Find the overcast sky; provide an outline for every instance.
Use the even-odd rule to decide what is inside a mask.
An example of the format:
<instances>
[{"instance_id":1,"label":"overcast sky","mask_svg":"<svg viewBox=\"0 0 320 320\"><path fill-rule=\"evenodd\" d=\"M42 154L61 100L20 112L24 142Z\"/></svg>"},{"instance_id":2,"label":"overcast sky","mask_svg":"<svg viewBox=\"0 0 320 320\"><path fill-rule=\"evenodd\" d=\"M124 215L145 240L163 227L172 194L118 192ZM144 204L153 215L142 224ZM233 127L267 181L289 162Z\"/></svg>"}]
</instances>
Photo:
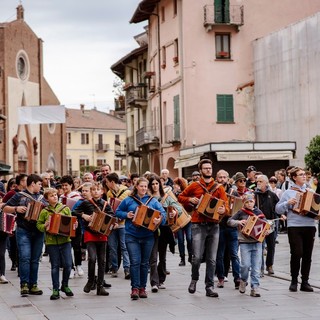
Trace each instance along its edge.
<instances>
[{"instance_id":1,"label":"overcast sky","mask_svg":"<svg viewBox=\"0 0 320 320\"><path fill-rule=\"evenodd\" d=\"M89 1L73 0L21 0L22 4L25 10L24 20L36 34L40 38L44 41L43 45L44 53L44 74L46 79L62 104L68 107L76 107L83 103L90 108L95 105L99 110L107 112L113 108L113 82L116 76L110 71L110 66L132 50L139 46L133 38L137 34L142 33L147 22L138 24L129 24L130 19L141 0L93 0ZM0 22L8 22L16 19L16 8L20 1L16 0L0 0Z\"/></svg>"}]
</instances>

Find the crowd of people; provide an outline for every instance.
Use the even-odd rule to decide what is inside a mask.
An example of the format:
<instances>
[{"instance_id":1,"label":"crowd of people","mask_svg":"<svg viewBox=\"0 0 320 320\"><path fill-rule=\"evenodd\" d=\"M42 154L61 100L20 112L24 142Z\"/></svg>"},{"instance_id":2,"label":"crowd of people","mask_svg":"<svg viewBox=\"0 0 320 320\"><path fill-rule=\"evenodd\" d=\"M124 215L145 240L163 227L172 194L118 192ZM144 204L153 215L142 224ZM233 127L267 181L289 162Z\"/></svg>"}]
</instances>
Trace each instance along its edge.
<instances>
[{"instance_id":1,"label":"crowd of people","mask_svg":"<svg viewBox=\"0 0 320 320\"><path fill-rule=\"evenodd\" d=\"M20 296L42 295L43 291L38 286L39 261L43 255L49 255L51 266L52 289L51 300L58 300L61 292L70 297L75 295L69 286L70 280L76 276L85 277L82 262L88 259L88 272L84 292L96 291L96 295L109 296L107 289L112 286L105 281L106 272L116 279L122 262L124 278L131 281L131 299L148 298L147 285L149 273L150 288L153 293L166 288L167 271L166 258L168 248L173 254L177 242L180 259L179 266L184 268L189 262L191 269L191 279L188 289L189 294L195 294L200 274L200 265L205 262L205 291L207 297L219 297L216 287L222 289L231 269L235 288L243 295L250 284L250 297L260 297L260 278L266 274L270 276L275 274L274 261L278 232L287 232L290 246L290 265L291 281L289 289L292 293L298 290L299 275L301 275L300 291L312 292L313 288L309 283L309 279L316 226L314 216L299 211L299 199L297 195L313 192L320 193L317 177L312 177L310 172L298 167L290 167L276 171L270 178L250 165L246 170L246 175L239 171L232 176L225 170L219 170L213 179L213 165L211 159L202 159L198 165L198 171L194 171L188 180L181 177L171 178L169 170L163 169L159 175L148 171L143 176L133 173L130 177L117 175L108 164L102 166L99 171L83 173L82 179L67 175L56 178L51 170L40 174L20 174L0 186L2 199L0 206L2 221L5 216L15 216L15 229L0 231L0 284L8 283L6 276L6 249L12 262L11 271L17 271L20 278ZM68 234L52 233L50 226L54 213L71 218L74 233L72 237ZM241 232L253 216L269 228L262 240ZM110 234L92 229L96 213L102 213L106 216L116 218ZM138 224L137 220L144 207L148 208L146 216L150 220L147 225ZM177 220L187 216L185 223L180 226ZM64 269L60 283L60 268Z\"/></svg>"}]
</instances>

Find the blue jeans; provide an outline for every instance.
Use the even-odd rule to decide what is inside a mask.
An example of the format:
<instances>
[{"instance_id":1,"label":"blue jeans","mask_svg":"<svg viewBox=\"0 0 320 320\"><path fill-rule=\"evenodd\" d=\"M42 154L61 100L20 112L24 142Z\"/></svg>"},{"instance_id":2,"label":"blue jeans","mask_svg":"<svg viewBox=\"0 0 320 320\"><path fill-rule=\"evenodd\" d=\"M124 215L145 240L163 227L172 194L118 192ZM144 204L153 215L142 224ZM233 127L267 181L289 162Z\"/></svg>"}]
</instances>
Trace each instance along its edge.
<instances>
[{"instance_id":1,"label":"blue jeans","mask_svg":"<svg viewBox=\"0 0 320 320\"><path fill-rule=\"evenodd\" d=\"M63 267L62 280L62 286L68 286L68 282L72 266L71 242L69 242L59 245L47 245L47 251L49 255L50 259L51 267L51 274L53 289L58 290L59 288L59 279L60 267Z\"/></svg>"},{"instance_id":2,"label":"blue jeans","mask_svg":"<svg viewBox=\"0 0 320 320\"><path fill-rule=\"evenodd\" d=\"M232 265L232 269L234 281L240 279L240 260L238 254L238 231L236 228L226 227L220 227L219 244L218 248L217 257L217 264L216 271L218 279L224 279L225 272L224 267L224 257L225 253L226 245L228 245L229 252Z\"/></svg>"},{"instance_id":3,"label":"blue jeans","mask_svg":"<svg viewBox=\"0 0 320 320\"><path fill-rule=\"evenodd\" d=\"M191 222L189 222L186 226L181 229L178 230L177 234L178 242L178 246L180 257L183 258L185 257L185 249L184 236L186 237L187 247L189 257L193 256L192 255L192 239L191 226Z\"/></svg>"},{"instance_id":4,"label":"blue jeans","mask_svg":"<svg viewBox=\"0 0 320 320\"><path fill-rule=\"evenodd\" d=\"M30 286L37 284L38 277L38 273L40 257L42 252L44 241L44 233L37 231L29 231L23 228L17 227L16 232L16 237L19 255L20 284L27 284Z\"/></svg>"},{"instance_id":5,"label":"blue jeans","mask_svg":"<svg viewBox=\"0 0 320 320\"><path fill-rule=\"evenodd\" d=\"M125 228L117 228L119 229L114 229L108 238L109 254L109 260L111 264L111 269L117 271L119 267L118 264L118 247L120 243L120 245L123 261L123 267L125 271L129 271L130 265L129 257L127 249L125 242Z\"/></svg>"},{"instance_id":6,"label":"blue jeans","mask_svg":"<svg viewBox=\"0 0 320 320\"><path fill-rule=\"evenodd\" d=\"M240 246L241 261L240 274L241 280L247 282L249 275L249 271L251 268L251 275L250 273L251 283L251 288L255 288L259 287L260 283L259 282L261 265L262 261L262 243L256 242L258 243L241 243Z\"/></svg>"},{"instance_id":7,"label":"blue jeans","mask_svg":"<svg viewBox=\"0 0 320 320\"><path fill-rule=\"evenodd\" d=\"M130 265L131 285L132 289L146 288L148 273L149 261L154 243L154 236L142 238L138 238L133 236L129 234L126 234L126 244L129 255L130 261Z\"/></svg>"},{"instance_id":8,"label":"blue jeans","mask_svg":"<svg viewBox=\"0 0 320 320\"><path fill-rule=\"evenodd\" d=\"M214 278L216 263L216 258L219 239L219 225L212 223L197 224L193 223L192 226L192 245L193 250L192 267L192 280L199 280L199 270L204 253L205 253L206 271L205 282L206 288L213 287L214 285Z\"/></svg>"}]
</instances>

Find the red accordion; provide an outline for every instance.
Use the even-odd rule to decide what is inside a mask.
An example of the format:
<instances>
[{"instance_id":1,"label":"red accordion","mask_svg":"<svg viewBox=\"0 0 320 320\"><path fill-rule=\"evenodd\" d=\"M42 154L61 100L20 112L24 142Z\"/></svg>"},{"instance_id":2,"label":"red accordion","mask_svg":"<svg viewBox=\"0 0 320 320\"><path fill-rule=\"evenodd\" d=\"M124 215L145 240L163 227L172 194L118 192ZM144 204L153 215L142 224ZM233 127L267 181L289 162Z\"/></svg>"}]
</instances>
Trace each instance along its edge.
<instances>
[{"instance_id":1,"label":"red accordion","mask_svg":"<svg viewBox=\"0 0 320 320\"><path fill-rule=\"evenodd\" d=\"M110 198L109 201L109 203L113 211L114 212L115 212L117 208L121 202L122 201L117 198Z\"/></svg>"},{"instance_id":2,"label":"red accordion","mask_svg":"<svg viewBox=\"0 0 320 320\"><path fill-rule=\"evenodd\" d=\"M297 192L296 196L297 202L295 206L293 208L293 212L298 213L298 214L319 220L320 218L319 212L320 206L320 195L316 193L309 191L305 191L307 192Z\"/></svg>"},{"instance_id":3,"label":"red accordion","mask_svg":"<svg viewBox=\"0 0 320 320\"><path fill-rule=\"evenodd\" d=\"M5 233L12 234L14 230L16 216L13 214L8 213L0 212L0 231L4 232Z\"/></svg>"},{"instance_id":4,"label":"red accordion","mask_svg":"<svg viewBox=\"0 0 320 320\"><path fill-rule=\"evenodd\" d=\"M161 217L161 215L160 211L155 210L144 205L139 205L136 210L132 221L135 226L143 227L148 229L151 231L155 231L159 226L161 222L161 219L158 224L154 224L153 220L155 219L153 218L157 218Z\"/></svg>"},{"instance_id":5,"label":"red accordion","mask_svg":"<svg viewBox=\"0 0 320 320\"><path fill-rule=\"evenodd\" d=\"M265 236L269 233L270 225L267 221L261 219L257 216L249 216L246 222L241 231L243 234L247 236L260 242L264 242Z\"/></svg>"},{"instance_id":6,"label":"red accordion","mask_svg":"<svg viewBox=\"0 0 320 320\"><path fill-rule=\"evenodd\" d=\"M208 193L204 193L201 197L197 206L196 209L198 213L202 214L208 218L213 220L213 222L219 223L222 219L224 217L224 213L222 215L218 213L218 208L224 205L225 203L222 199L218 199L214 197L213 198L211 194Z\"/></svg>"},{"instance_id":7,"label":"red accordion","mask_svg":"<svg viewBox=\"0 0 320 320\"><path fill-rule=\"evenodd\" d=\"M68 237L75 237L76 230L76 226L77 218L73 216L69 216L58 213L55 213L50 215L49 220L49 225L47 231L49 233L55 235L60 235Z\"/></svg>"}]
</instances>

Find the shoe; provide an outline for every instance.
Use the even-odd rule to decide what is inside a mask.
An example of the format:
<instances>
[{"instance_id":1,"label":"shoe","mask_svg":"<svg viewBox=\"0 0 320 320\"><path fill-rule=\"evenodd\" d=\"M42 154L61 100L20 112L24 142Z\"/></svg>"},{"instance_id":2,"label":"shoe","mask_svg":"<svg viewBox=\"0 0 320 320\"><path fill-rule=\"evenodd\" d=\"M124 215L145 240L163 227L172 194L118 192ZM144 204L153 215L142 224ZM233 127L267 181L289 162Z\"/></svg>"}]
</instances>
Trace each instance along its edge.
<instances>
[{"instance_id":1,"label":"shoe","mask_svg":"<svg viewBox=\"0 0 320 320\"><path fill-rule=\"evenodd\" d=\"M206 289L206 296L211 297L217 297L219 296L217 292L215 292L213 287L209 287L207 288Z\"/></svg>"},{"instance_id":2,"label":"shoe","mask_svg":"<svg viewBox=\"0 0 320 320\"><path fill-rule=\"evenodd\" d=\"M245 294L247 284L246 281L244 281L240 279L239 290L239 292L243 294L244 292Z\"/></svg>"},{"instance_id":3,"label":"shoe","mask_svg":"<svg viewBox=\"0 0 320 320\"><path fill-rule=\"evenodd\" d=\"M147 297L147 293L145 289L146 288L140 288L139 291L139 298L147 298L148 296Z\"/></svg>"},{"instance_id":4,"label":"shoe","mask_svg":"<svg viewBox=\"0 0 320 320\"><path fill-rule=\"evenodd\" d=\"M72 268L69 276L69 279L74 279L75 275L75 270L73 269Z\"/></svg>"},{"instance_id":5,"label":"shoe","mask_svg":"<svg viewBox=\"0 0 320 320\"><path fill-rule=\"evenodd\" d=\"M250 296L255 297L260 297L261 296L259 292L258 288L252 288L250 294Z\"/></svg>"},{"instance_id":6,"label":"shoe","mask_svg":"<svg viewBox=\"0 0 320 320\"><path fill-rule=\"evenodd\" d=\"M191 282L188 288L189 293L194 294L196 290L196 285L197 281L195 280L191 280Z\"/></svg>"},{"instance_id":7,"label":"shoe","mask_svg":"<svg viewBox=\"0 0 320 320\"><path fill-rule=\"evenodd\" d=\"M291 281L291 283L289 287L289 291L293 292L297 292L297 284L298 286L297 281Z\"/></svg>"},{"instance_id":8,"label":"shoe","mask_svg":"<svg viewBox=\"0 0 320 320\"><path fill-rule=\"evenodd\" d=\"M103 287L107 288L111 288L113 286L110 284L105 282L105 279L103 282Z\"/></svg>"},{"instance_id":9,"label":"shoe","mask_svg":"<svg viewBox=\"0 0 320 320\"><path fill-rule=\"evenodd\" d=\"M9 270L14 271L16 271L17 266L15 265L17 264L13 263L11 269Z\"/></svg>"},{"instance_id":10,"label":"shoe","mask_svg":"<svg viewBox=\"0 0 320 320\"><path fill-rule=\"evenodd\" d=\"M42 295L43 293L43 291L37 287L37 284L34 284L33 286L29 288L29 294L32 295Z\"/></svg>"},{"instance_id":11,"label":"shoe","mask_svg":"<svg viewBox=\"0 0 320 320\"><path fill-rule=\"evenodd\" d=\"M130 272L126 270L124 271L125 277L126 280L130 280L131 276L130 277Z\"/></svg>"},{"instance_id":12,"label":"shoe","mask_svg":"<svg viewBox=\"0 0 320 320\"><path fill-rule=\"evenodd\" d=\"M47 256L50 255L46 252L45 252L41 255L43 256Z\"/></svg>"},{"instance_id":13,"label":"shoe","mask_svg":"<svg viewBox=\"0 0 320 320\"><path fill-rule=\"evenodd\" d=\"M50 300L58 300L60 297L59 290L55 289L52 290L52 295L50 296Z\"/></svg>"},{"instance_id":14,"label":"shoe","mask_svg":"<svg viewBox=\"0 0 320 320\"><path fill-rule=\"evenodd\" d=\"M165 287L164 283L160 283L158 287L160 289L166 289L166 285Z\"/></svg>"},{"instance_id":15,"label":"shoe","mask_svg":"<svg viewBox=\"0 0 320 320\"><path fill-rule=\"evenodd\" d=\"M304 281L301 283L300 290L300 291L309 292L313 292L314 290L310 284L306 281Z\"/></svg>"},{"instance_id":16,"label":"shoe","mask_svg":"<svg viewBox=\"0 0 320 320\"><path fill-rule=\"evenodd\" d=\"M79 266L76 266L76 269L78 276L82 277L84 274L84 272L81 265L77 265Z\"/></svg>"},{"instance_id":17,"label":"shoe","mask_svg":"<svg viewBox=\"0 0 320 320\"><path fill-rule=\"evenodd\" d=\"M95 282L89 281L88 281L83 289L84 292L87 293L88 293L92 290L95 290L93 289L92 289L95 284Z\"/></svg>"},{"instance_id":18,"label":"shoe","mask_svg":"<svg viewBox=\"0 0 320 320\"><path fill-rule=\"evenodd\" d=\"M96 290L97 286L97 284L96 280L95 280L92 285L91 287L91 291L92 291Z\"/></svg>"},{"instance_id":19,"label":"shoe","mask_svg":"<svg viewBox=\"0 0 320 320\"><path fill-rule=\"evenodd\" d=\"M157 293L158 291L158 286L157 285L153 285L151 289L151 290L153 293Z\"/></svg>"},{"instance_id":20,"label":"shoe","mask_svg":"<svg viewBox=\"0 0 320 320\"><path fill-rule=\"evenodd\" d=\"M267 266L267 271L269 276L272 275L274 275L274 271L272 266L268 267Z\"/></svg>"},{"instance_id":21,"label":"shoe","mask_svg":"<svg viewBox=\"0 0 320 320\"><path fill-rule=\"evenodd\" d=\"M109 292L107 292L103 286L98 286L97 289L97 295L102 296L109 296Z\"/></svg>"},{"instance_id":22,"label":"shoe","mask_svg":"<svg viewBox=\"0 0 320 320\"><path fill-rule=\"evenodd\" d=\"M181 262L180 260L179 266L185 266L186 264L185 259L181 259Z\"/></svg>"},{"instance_id":23,"label":"shoe","mask_svg":"<svg viewBox=\"0 0 320 320\"><path fill-rule=\"evenodd\" d=\"M219 279L217 284L217 288L224 288L224 280L223 279Z\"/></svg>"},{"instance_id":24,"label":"shoe","mask_svg":"<svg viewBox=\"0 0 320 320\"><path fill-rule=\"evenodd\" d=\"M235 279L237 280L234 280L235 285L235 289L238 290L239 290L240 284L240 279Z\"/></svg>"},{"instance_id":25,"label":"shoe","mask_svg":"<svg viewBox=\"0 0 320 320\"><path fill-rule=\"evenodd\" d=\"M228 279L225 275L224 280L224 282L228 282Z\"/></svg>"},{"instance_id":26,"label":"shoe","mask_svg":"<svg viewBox=\"0 0 320 320\"><path fill-rule=\"evenodd\" d=\"M261 271L260 274L260 278L263 278L264 276L264 271Z\"/></svg>"},{"instance_id":27,"label":"shoe","mask_svg":"<svg viewBox=\"0 0 320 320\"><path fill-rule=\"evenodd\" d=\"M170 271L167 270L165 271L166 275L170 275Z\"/></svg>"},{"instance_id":28,"label":"shoe","mask_svg":"<svg viewBox=\"0 0 320 320\"><path fill-rule=\"evenodd\" d=\"M276 242L274 243L279 244L279 241L277 240L274 241Z\"/></svg>"},{"instance_id":29,"label":"shoe","mask_svg":"<svg viewBox=\"0 0 320 320\"><path fill-rule=\"evenodd\" d=\"M111 277L116 278L118 277L117 271L113 270L111 273Z\"/></svg>"},{"instance_id":30,"label":"shoe","mask_svg":"<svg viewBox=\"0 0 320 320\"><path fill-rule=\"evenodd\" d=\"M7 284L9 282L4 275L1 275L0 278L0 284Z\"/></svg>"},{"instance_id":31,"label":"shoe","mask_svg":"<svg viewBox=\"0 0 320 320\"><path fill-rule=\"evenodd\" d=\"M29 292L29 288L27 283L25 283L21 285L21 288L20 293L22 297L24 297L28 296Z\"/></svg>"},{"instance_id":32,"label":"shoe","mask_svg":"<svg viewBox=\"0 0 320 320\"><path fill-rule=\"evenodd\" d=\"M74 296L73 292L71 290L68 286L61 286L61 289L59 289L67 295L65 296Z\"/></svg>"},{"instance_id":33,"label":"shoe","mask_svg":"<svg viewBox=\"0 0 320 320\"><path fill-rule=\"evenodd\" d=\"M139 290L137 289L132 289L131 295L131 299L134 300L138 300L139 298Z\"/></svg>"}]
</instances>

